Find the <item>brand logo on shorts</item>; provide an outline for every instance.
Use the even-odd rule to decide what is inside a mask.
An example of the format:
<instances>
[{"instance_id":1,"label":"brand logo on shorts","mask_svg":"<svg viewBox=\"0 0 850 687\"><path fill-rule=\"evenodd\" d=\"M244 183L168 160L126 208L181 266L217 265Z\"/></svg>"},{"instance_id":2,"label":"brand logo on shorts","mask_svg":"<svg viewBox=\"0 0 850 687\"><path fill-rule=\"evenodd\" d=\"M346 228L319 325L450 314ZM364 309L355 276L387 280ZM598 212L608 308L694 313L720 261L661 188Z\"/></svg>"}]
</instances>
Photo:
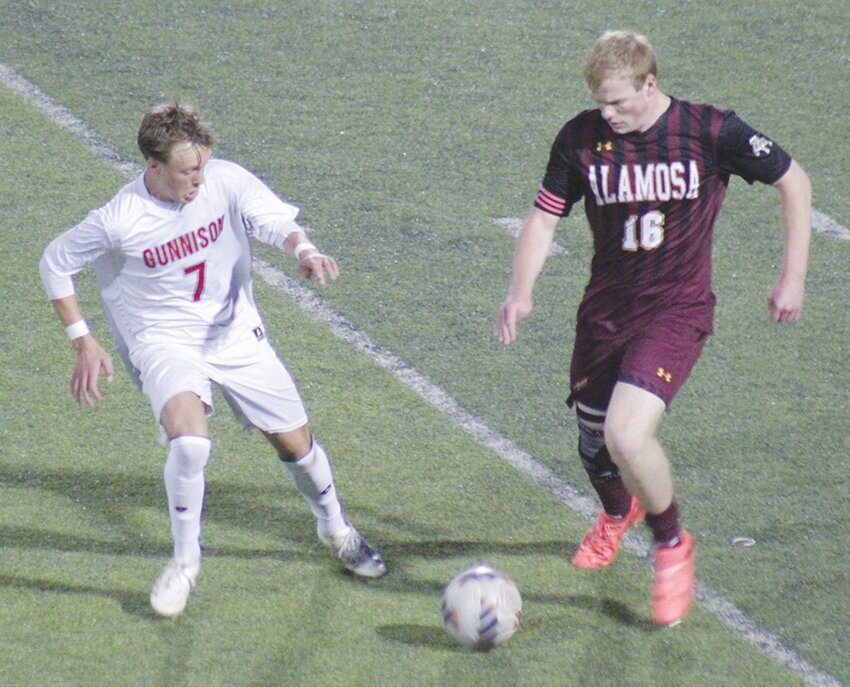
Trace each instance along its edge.
<instances>
[{"instance_id":1,"label":"brand logo on shorts","mask_svg":"<svg viewBox=\"0 0 850 687\"><path fill-rule=\"evenodd\" d=\"M262 327L257 327L252 330L254 334L258 341L259 341L265 338L265 335L263 330Z\"/></svg>"},{"instance_id":2,"label":"brand logo on shorts","mask_svg":"<svg viewBox=\"0 0 850 687\"><path fill-rule=\"evenodd\" d=\"M669 384L672 380L672 374L659 367L656 374L659 378L664 379Z\"/></svg>"}]
</instances>

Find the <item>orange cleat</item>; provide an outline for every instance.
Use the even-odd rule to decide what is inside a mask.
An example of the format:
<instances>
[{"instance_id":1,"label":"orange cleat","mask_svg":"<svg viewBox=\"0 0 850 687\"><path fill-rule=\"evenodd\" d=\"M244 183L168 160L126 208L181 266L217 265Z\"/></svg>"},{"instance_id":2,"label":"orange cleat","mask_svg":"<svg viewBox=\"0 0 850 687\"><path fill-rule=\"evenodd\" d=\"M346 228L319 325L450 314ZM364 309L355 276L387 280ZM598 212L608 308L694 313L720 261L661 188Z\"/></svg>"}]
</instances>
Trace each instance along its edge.
<instances>
[{"instance_id":1,"label":"orange cleat","mask_svg":"<svg viewBox=\"0 0 850 687\"><path fill-rule=\"evenodd\" d=\"M693 599L695 580L695 557L693 536L684 528L680 533L680 541L675 547L655 547L655 575L653 585L652 608L652 619L656 624L669 626L677 624L685 617Z\"/></svg>"},{"instance_id":2,"label":"orange cleat","mask_svg":"<svg viewBox=\"0 0 850 687\"><path fill-rule=\"evenodd\" d=\"M583 569L599 569L611 565L617 557L620 542L626 531L644 518L645 513L637 498L633 496L629 512L623 518L615 518L609 515L603 510L578 548L572 559L573 566Z\"/></svg>"}]
</instances>

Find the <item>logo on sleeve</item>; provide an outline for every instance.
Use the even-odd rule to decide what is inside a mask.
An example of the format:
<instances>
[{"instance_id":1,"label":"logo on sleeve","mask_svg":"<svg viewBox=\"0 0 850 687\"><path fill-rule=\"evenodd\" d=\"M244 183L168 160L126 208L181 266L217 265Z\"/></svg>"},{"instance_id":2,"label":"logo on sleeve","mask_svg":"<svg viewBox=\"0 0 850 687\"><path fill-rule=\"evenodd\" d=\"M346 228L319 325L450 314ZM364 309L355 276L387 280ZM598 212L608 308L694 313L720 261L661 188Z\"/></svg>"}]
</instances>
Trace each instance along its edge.
<instances>
[{"instance_id":1,"label":"logo on sleeve","mask_svg":"<svg viewBox=\"0 0 850 687\"><path fill-rule=\"evenodd\" d=\"M764 137L757 134L753 134L748 141L755 156L759 157L770 154L770 152L773 142Z\"/></svg>"}]
</instances>

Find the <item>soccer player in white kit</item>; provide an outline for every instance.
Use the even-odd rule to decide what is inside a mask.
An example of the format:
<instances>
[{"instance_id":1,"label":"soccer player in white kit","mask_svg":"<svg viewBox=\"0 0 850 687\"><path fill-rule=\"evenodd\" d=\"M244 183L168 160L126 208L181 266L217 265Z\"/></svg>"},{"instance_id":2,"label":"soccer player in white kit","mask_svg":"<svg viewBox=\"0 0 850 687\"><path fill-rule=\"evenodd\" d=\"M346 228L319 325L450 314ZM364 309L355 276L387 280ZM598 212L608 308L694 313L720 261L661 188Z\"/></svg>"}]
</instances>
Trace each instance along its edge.
<instances>
[{"instance_id":1,"label":"soccer player in white kit","mask_svg":"<svg viewBox=\"0 0 850 687\"><path fill-rule=\"evenodd\" d=\"M268 341L252 295L250 237L280 248L297 259L300 274L323 285L338 278L338 264L313 246L295 220L298 209L282 201L255 176L236 164L212 158L213 134L193 109L172 102L151 108L142 119L137 141L147 169L106 204L48 244L39 266L44 287L77 352L70 390L77 401L92 405L100 399L99 376L113 377L112 359L89 330L76 297L74 277L86 267L94 266L110 330L126 365L147 397L169 445L164 473L174 547L173 555L152 588L150 600L155 611L166 618L182 614L199 572L201 560L200 532L205 485L204 469L212 452L207 419L213 408L212 385L216 384L239 420L260 430L279 454L316 518L318 536L354 574L376 578L386 574L385 562L343 515L327 454L312 437L303 403L290 375Z\"/></svg>"}]
</instances>

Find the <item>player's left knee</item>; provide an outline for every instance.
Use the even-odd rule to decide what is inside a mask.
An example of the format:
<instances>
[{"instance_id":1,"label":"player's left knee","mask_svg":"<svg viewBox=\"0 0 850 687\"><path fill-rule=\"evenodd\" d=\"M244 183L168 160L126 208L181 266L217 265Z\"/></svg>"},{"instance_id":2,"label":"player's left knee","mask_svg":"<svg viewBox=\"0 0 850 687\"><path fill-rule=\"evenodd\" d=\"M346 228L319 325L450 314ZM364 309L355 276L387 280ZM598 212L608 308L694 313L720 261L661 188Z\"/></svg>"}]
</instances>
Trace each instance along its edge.
<instances>
[{"instance_id":1,"label":"player's left knee","mask_svg":"<svg viewBox=\"0 0 850 687\"><path fill-rule=\"evenodd\" d=\"M627 425L618 425L610 426L606 423L605 430L605 441L606 447L614 462L621 467L637 460L654 440L654 433L647 431L643 431L642 428Z\"/></svg>"},{"instance_id":2,"label":"player's left knee","mask_svg":"<svg viewBox=\"0 0 850 687\"><path fill-rule=\"evenodd\" d=\"M276 450L281 461L286 462L295 462L305 457L313 449L313 438L308 426L306 424L301 427L289 432L266 435Z\"/></svg>"}]
</instances>

